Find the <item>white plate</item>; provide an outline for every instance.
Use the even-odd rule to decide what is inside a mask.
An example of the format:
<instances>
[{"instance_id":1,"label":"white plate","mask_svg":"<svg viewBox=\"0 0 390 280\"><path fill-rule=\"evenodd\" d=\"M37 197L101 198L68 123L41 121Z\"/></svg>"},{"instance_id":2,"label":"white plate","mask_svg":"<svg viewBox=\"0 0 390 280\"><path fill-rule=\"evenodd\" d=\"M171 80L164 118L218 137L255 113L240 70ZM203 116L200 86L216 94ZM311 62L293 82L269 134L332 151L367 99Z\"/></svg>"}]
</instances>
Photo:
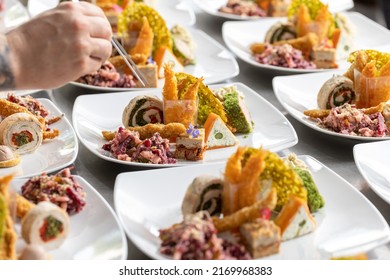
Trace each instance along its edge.
<instances>
[{"instance_id":1,"label":"white plate","mask_svg":"<svg viewBox=\"0 0 390 280\"><path fill-rule=\"evenodd\" d=\"M189 29L189 30L197 46L195 51L196 63L195 65L189 65L184 67L184 72L185 72L198 77L204 77L204 82L210 84L220 82L234 77L239 74L239 66L233 55L224 47L203 31L196 29ZM71 84L86 88L93 90L106 91L129 91L150 90L150 88L111 88L81 84L82 83L71 82ZM159 79L158 88L162 88L164 83L164 79Z\"/></svg>"},{"instance_id":2,"label":"white plate","mask_svg":"<svg viewBox=\"0 0 390 280\"><path fill-rule=\"evenodd\" d=\"M173 20L175 20L175 23L188 26L195 24L196 20L195 13L186 3L181 0L156 0L155 8L161 16L165 19L168 24ZM47 10L53 8L57 6L60 0L28 0L28 10L32 17Z\"/></svg>"},{"instance_id":3,"label":"white plate","mask_svg":"<svg viewBox=\"0 0 390 280\"><path fill-rule=\"evenodd\" d=\"M116 259L127 259L127 241L124 233L115 213L109 204L105 200L86 180L79 176L73 175L78 183L81 185L86 193L86 206L81 212L70 216L71 224L71 230L69 236L60 248L49 252L55 260L68 260L72 259L77 260L93 260ZM16 179L11 182L11 189L20 194L21 187L27 179ZM19 245L23 244L22 240Z\"/></svg>"},{"instance_id":4,"label":"white plate","mask_svg":"<svg viewBox=\"0 0 390 280\"><path fill-rule=\"evenodd\" d=\"M321 87L325 82L335 74L341 74L346 71L334 71L332 72L314 73L299 75L281 76L273 78L273 89L278 100L291 116L305 125L313 129L328 135L332 135L337 137L365 141L373 141L386 140L390 139L390 136L380 137L370 137L347 135L335 132L318 126L316 121L313 120L304 115L304 110L316 109L318 108L317 101L317 95Z\"/></svg>"},{"instance_id":5,"label":"white plate","mask_svg":"<svg viewBox=\"0 0 390 280\"><path fill-rule=\"evenodd\" d=\"M388 224L378 210L360 192L338 175L310 156L299 157L309 166L319 190L325 199L326 206L314 216L318 225L313 233L282 243L279 254L268 257L268 259L327 259L334 256L346 256L369 251L388 242L390 238L390 232ZM116 178L114 192L114 200L115 208L126 234L138 248L153 259L165 259L159 252L160 241L157 237L159 229L168 227L182 220L181 205L187 187L195 177L204 174L212 174L219 175L224 172L225 163L209 165L144 171L119 174Z\"/></svg>"},{"instance_id":6,"label":"white plate","mask_svg":"<svg viewBox=\"0 0 390 280\"><path fill-rule=\"evenodd\" d=\"M68 166L74 162L77 156L78 150L78 144L75 132L66 117L62 117L58 122L50 125L50 128L57 129L60 131L60 135L53 139L44 141L40 147L34 152L29 154L21 155L21 162L16 166L8 168L0 168L0 176L12 173L14 173L16 177L29 177L39 175L43 172L50 173ZM58 116L62 114L59 108L52 102L49 99L43 98L36 99L43 104L43 106L47 108L50 113L50 116Z\"/></svg>"},{"instance_id":7,"label":"white plate","mask_svg":"<svg viewBox=\"0 0 390 280\"><path fill-rule=\"evenodd\" d=\"M225 6L228 1L226 0L192 0L197 6L205 12L211 15L223 18L237 20L253 20L264 19L268 17L247 16L243 16L230 14L217 11L223 6ZM338 12L352 8L354 4L352 0L322 0L322 2L329 5L329 10L333 13Z\"/></svg>"},{"instance_id":8,"label":"white plate","mask_svg":"<svg viewBox=\"0 0 390 280\"><path fill-rule=\"evenodd\" d=\"M282 67L263 64L256 61L249 48L252 43L264 41L265 36L270 27L277 22L287 20L284 18L267 18L267 19L256 21L232 21L224 22L222 29L222 33L225 43L232 52L245 62L262 69L271 69L283 72L294 73L302 73L328 71L330 69L294 69ZM361 14L356 12L346 12L345 15L349 18L351 23L354 27L355 32L354 37L354 49L369 49L389 46L390 38L390 30L389 30ZM349 64L345 58L337 61L340 69L347 68Z\"/></svg>"},{"instance_id":9,"label":"white plate","mask_svg":"<svg viewBox=\"0 0 390 280\"><path fill-rule=\"evenodd\" d=\"M390 172L389 174L390 166L390 141L382 141L384 142L367 143L355 145L353 151L355 162L360 172L364 178L368 183L373 190L383 199L390 204Z\"/></svg>"},{"instance_id":10,"label":"white plate","mask_svg":"<svg viewBox=\"0 0 390 280\"><path fill-rule=\"evenodd\" d=\"M103 159L126 165L134 165L157 168L167 166L191 165L215 162L224 162L236 149L236 147L231 147L206 151L205 156L203 161L178 161L177 164L168 164L164 165L128 162L119 160L111 156L109 152L105 151L100 147L106 142L102 136L101 131L104 130L116 131L122 124L122 114L123 110L130 100L136 96L145 93L139 92L122 92L118 93L86 95L80 96L76 99L73 110L73 122L76 133L83 144L94 154ZM244 93L245 97L245 101L252 116L254 124L254 131L247 135L237 135L240 144L253 147L260 147L261 145L265 148L277 151L288 148L296 144L298 140L295 132L293 128L286 118L274 107L267 101L248 87L240 83L234 83L240 91ZM162 98L161 90L148 91L148 94L152 94ZM212 89L216 89L227 84L209 86Z\"/></svg>"}]
</instances>

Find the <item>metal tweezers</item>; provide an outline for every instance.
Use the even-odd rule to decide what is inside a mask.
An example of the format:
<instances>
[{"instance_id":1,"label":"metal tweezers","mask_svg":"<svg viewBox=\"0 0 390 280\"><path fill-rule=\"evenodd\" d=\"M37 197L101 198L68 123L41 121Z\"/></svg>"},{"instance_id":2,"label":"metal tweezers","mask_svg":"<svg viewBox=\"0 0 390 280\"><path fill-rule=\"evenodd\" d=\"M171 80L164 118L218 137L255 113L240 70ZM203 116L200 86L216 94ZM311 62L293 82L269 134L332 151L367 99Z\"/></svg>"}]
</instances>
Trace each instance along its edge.
<instances>
[{"instance_id":1,"label":"metal tweezers","mask_svg":"<svg viewBox=\"0 0 390 280\"><path fill-rule=\"evenodd\" d=\"M113 37L111 41L111 42L113 46L121 56L136 78L139 80L143 87L146 87L146 80L142 73L140 71L137 66L123 47L117 40L117 39ZM72 0L72 2L79 2L79 0Z\"/></svg>"}]
</instances>

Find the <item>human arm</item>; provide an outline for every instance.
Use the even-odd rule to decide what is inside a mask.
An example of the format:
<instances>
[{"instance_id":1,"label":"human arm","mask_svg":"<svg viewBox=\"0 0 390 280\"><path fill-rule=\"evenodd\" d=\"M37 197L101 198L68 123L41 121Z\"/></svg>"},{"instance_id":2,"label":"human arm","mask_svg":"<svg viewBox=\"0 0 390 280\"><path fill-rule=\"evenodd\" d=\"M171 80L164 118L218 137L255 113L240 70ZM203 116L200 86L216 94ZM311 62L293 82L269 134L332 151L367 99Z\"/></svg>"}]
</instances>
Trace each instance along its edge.
<instances>
[{"instance_id":1,"label":"human arm","mask_svg":"<svg viewBox=\"0 0 390 280\"><path fill-rule=\"evenodd\" d=\"M60 86L81 76L96 71L110 55L112 49L110 41L112 36L111 28L109 23L101 9L89 3L83 2L78 3L64 2L54 9L47 11L0 37L0 90L13 89L35 89L39 88L46 89Z\"/></svg>"}]
</instances>

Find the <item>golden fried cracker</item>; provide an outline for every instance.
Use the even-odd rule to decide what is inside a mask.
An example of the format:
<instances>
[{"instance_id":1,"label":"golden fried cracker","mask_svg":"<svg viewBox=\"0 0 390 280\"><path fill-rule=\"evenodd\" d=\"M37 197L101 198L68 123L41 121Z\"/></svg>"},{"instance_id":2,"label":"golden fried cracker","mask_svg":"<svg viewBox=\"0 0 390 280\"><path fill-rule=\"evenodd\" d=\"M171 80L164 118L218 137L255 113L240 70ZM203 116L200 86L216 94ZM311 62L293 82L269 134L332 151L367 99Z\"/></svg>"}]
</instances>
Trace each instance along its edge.
<instances>
[{"instance_id":1,"label":"golden fried cracker","mask_svg":"<svg viewBox=\"0 0 390 280\"><path fill-rule=\"evenodd\" d=\"M324 118L328 116L330 112L330 110L326 109L313 109L311 110L306 110L302 113L305 113L303 114L311 118L320 118L320 119Z\"/></svg>"}]
</instances>

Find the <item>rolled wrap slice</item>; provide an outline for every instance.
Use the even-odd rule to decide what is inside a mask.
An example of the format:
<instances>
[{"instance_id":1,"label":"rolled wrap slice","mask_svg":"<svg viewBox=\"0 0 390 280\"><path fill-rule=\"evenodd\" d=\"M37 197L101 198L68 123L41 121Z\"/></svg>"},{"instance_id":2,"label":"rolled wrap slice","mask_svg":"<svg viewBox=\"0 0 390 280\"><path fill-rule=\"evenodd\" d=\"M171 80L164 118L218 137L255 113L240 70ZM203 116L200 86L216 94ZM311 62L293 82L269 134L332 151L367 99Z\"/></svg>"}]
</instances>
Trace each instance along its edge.
<instances>
[{"instance_id":1,"label":"rolled wrap slice","mask_svg":"<svg viewBox=\"0 0 390 280\"><path fill-rule=\"evenodd\" d=\"M122 115L122 122L125 127L129 127L142 126L151 123L163 123L163 104L161 100L154 96L143 95L133 98L125 108Z\"/></svg>"},{"instance_id":2,"label":"rolled wrap slice","mask_svg":"<svg viewBox=\"0 0 390 280\"><path fill-rule=\"evenodd\" d=\"M346 103L351 104L355 104L355 93L353 87L353 82L349 78L340 75L336 75L331 78L325 82L319 91L317 97L317 102L320 109L329 109L340 106Z\"/></svg>"},{"instance_id":3,"label":"rolled wrap slice","mask_svg":"<svg viewBox=\"0 0 390 280\"><path fill-rule=\"evenodd\" d=\"M297 36L295 29L292 23L288 22L287 23L277 22L267 31L264 42L268 43L273 44L273 43L286 40L295 39Z\"/></svg>"},{"instance_id":4,"label":"rolled wrap slice","mask_svg":"<svg viewBox=\"0 0 390 280\"><path fill-rule=\"evenodd\" d=\"M0 143L9 147L20 154L30 153L34 151L39 148L42 143L43 139L43 129L42 125L36 117L30 114L24 113L17 113L9 116L4 119L0 124Z\"/></svg>"},{"instance_id":5,"label":"rolled wrap slice","mask_svg":"<svg viewBox=\"0 0 390 280\"><path fill-rule=\"evenodd\" d=\"M36 244L41 246L46 250L52 250L60 247L68 236L70 229L70 220L68 214L58 206L49 202L45 201L38 204L28 212L22 220L21 227L21 234L26 243L31 244Z\"/></svg>"},{"instance_id":6,"label":"rolled wrap slice","mask_svg":"<svg viewBox=\"0 0 390 280\"><path fill-rule=\"evenodd\" d=\"M208 211L211 216L220 214L222 210L222 202L223 182L220 178L210 175L201 175L203 176L196 177L190 185L189 185L182 203L182 212L183 216L196 213L203 210Z\"/></svg>"}]
</instances>

